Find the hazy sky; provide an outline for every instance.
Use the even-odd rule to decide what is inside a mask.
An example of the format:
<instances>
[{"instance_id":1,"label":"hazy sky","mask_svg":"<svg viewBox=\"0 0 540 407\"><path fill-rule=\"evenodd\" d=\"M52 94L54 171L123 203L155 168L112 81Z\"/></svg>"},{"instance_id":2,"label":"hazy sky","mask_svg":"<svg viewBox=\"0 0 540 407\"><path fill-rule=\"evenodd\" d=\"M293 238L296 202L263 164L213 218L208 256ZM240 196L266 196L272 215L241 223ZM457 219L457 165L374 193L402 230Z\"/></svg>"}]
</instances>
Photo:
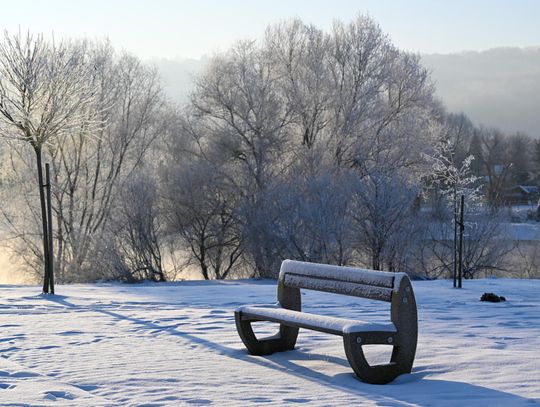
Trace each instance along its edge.
<instances>
[{"instance_id":1,"label":"hazy sky","mask_svg":"<svg viewBox=\"0 0 540 407\"><path fill-rule=\"evenodd\" d=\"M447 53L465 50L480 50L504 46L540 46L540 0L419 0L413 1L353 0L250 0L145 0L0 0L0 27L11 31L20 29L48 33L54 32L57 37L63 36L101 38L108 36L116 47L130 51L143 58L160 57L178 57L199 58L227 48L235 39L260 38L267 24L295 16L324 28L329 28L334 19L351 20L358 12L369 13L400 48L423 53Z\"/></svg>"}]
</instances>

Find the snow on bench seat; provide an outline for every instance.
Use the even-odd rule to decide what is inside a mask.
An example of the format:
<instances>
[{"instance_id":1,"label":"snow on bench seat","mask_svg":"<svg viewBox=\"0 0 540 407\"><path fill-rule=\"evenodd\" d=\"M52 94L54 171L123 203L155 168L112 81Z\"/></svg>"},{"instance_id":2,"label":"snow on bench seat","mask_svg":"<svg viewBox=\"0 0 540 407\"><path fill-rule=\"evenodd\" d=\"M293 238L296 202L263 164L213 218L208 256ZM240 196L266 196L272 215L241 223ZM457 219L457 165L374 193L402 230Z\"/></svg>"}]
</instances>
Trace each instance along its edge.
<instances>
[{"instance_id":1,"label":"snow on bench seat","mask_svg":"<svg viewBox=\"0 0 540 407\"><path fill-rule=\"evenodd\" d=\"M391 322L385 323L375 323L335 317L325 316L296 311L274 306L260 307L262 306L247 306L237 309L241 314L243 318L247 317L247 319L275 322L279 322L284 324L343 336L343 333L366 332L386 332L393 333L397 332L395 325Z\"/></svg>"}]
</instances>

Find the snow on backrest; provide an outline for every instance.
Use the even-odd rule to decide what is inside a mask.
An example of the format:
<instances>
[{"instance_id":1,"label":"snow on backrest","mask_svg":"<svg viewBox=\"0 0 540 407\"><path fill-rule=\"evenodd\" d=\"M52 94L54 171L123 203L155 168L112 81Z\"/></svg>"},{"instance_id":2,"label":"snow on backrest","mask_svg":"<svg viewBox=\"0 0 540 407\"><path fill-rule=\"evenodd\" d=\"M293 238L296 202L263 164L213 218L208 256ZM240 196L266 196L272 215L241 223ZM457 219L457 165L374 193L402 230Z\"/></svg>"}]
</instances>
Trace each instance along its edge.
<instances>
[{"instance_id":1,"label":"snow on backrest","mask_svg":"<svg viewBox=\"0 0 540 407\"><path fill-rule=\"evenodd\" d=\"M302 288L368 298L385 301L391 301L392 292L399 289L399 283L402 277L407 275L403 273L394 273L361 269L357 268L302 262L290 260L284 260L281 266L280 278L286 286L297 288Z\"/></svg>"}]
</instances>

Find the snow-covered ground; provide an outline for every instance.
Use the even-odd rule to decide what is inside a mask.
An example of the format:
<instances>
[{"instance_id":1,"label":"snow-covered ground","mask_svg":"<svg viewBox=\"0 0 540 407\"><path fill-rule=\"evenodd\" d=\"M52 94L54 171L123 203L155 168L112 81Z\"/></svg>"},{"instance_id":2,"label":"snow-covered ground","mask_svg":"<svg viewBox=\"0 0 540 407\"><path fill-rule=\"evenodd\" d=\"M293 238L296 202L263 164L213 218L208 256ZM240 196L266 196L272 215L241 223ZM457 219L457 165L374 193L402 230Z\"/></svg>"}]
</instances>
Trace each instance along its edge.
<instances>
[{"instance_id":1,"label":"snow-covered ground","mask_svg":"<svg viewBox=\"0 0 540 407\"><path fill-rule=\"evenodd\" d=\"M57 296L41 296L37 286L0 286L0 405L280 405L338 405L505 406L539 405L540 395L540 280L494 280L464 281L465 289L453 290L449 281L413 282L419 307L419 343L413 373L401 376L389 385L366 385L355 378L346 360L340 337L302 330L295 351L256 358L247 354L235 330L233 310L244 303L269 303L275 301L275 283L266 281L196 282L132 285L114 284L59 286ZM320 314L384 322L388 317L388 304L335 295L307 292L303 298L305 310ZM494 292L507 298L508 302L495 304L478 301L483 292ZM373 360L387 355L372 351Z\"/></svg>"}]
</instances>

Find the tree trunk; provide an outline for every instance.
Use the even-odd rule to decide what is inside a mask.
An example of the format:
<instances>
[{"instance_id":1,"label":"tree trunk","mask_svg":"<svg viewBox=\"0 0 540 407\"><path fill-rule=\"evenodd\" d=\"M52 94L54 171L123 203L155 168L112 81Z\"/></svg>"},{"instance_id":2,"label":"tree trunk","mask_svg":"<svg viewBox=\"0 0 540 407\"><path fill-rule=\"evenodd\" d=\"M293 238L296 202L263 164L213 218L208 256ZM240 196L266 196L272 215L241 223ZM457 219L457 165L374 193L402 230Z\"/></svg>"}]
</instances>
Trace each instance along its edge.
<instances>
[{"instance_id":1,"label":"tree trunk","mask_svg":"<svg viewBox=\"0 0 540 407\"><path fill-rule=\"evenodd\" d=\"M201 270L203 277L205 280L209 280L208 268L206 264L205 263L201 263Z\"/></svg>"},{"instance_id":2,"label":"tree trunk","mask_svg":"<svg viewBox=\"0 0 540 407\"><path fill-rule=\"evenodd\" d=\"M55 294L54 281L54 261L53 238L52 213L51 194L51 185L50 176L49 165L48 162L45 166L46 172L46 181L47 201L48 239L48 247L49 251L48 266L48 270L49 290L51 294Z\"/></svg>"},{"instance_id":3,"label":"tree trunk","mask_svg":"<svg viewBox=\"0 0 540 407\"><path fill-rule=\"evenodd\" d=\"M372 258L372 266L373 270L381 270L381 250L380 248L376 248L373 253Z\"/></svg>"},{"instance_id":4,"label":"tree trunk","mask_svg":"<svg viewBox=\"0 0 540 407\"><path fill-rule=\"evenodd\" d=\"M43 243L44 274L43 287L43 293L49 293L49 250L47 214L46 207L46 202L43 179L42 156L41 146L35 148L38 175L39 191L41 210L42 223Z\"/></svg>"}]
</instances>

